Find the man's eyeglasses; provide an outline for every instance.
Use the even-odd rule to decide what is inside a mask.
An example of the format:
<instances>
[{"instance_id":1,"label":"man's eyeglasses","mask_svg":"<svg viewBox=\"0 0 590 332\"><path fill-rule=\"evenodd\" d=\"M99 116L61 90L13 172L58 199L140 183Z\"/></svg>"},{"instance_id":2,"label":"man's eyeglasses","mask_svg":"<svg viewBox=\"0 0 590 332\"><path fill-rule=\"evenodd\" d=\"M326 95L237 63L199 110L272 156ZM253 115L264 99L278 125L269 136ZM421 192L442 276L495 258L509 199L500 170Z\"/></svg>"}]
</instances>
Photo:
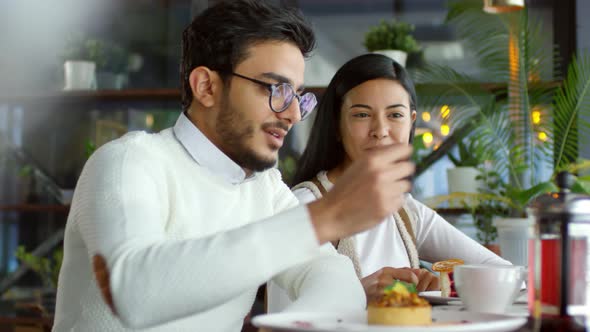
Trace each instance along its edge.
<instances>
[{"instance_id":1,"label":"man's eyeglasses","mask_svg":"<svg viewBox=\"0 0 590 332\"><path fill-rule=\"evenodd\" d=\"M280 83L272 84L248 77L232 72L232 75L242 78L263 86L267 88L270 93L269 100L269 105L272 111L279 113L285 111L291 104L295 97L298 101L301 114L301 120L303 120L311 114L317 104L317 100L314 94L310 92L303 94L302 96L297 94L291 84L287 83Z\"/></svg>"}]
</instances>

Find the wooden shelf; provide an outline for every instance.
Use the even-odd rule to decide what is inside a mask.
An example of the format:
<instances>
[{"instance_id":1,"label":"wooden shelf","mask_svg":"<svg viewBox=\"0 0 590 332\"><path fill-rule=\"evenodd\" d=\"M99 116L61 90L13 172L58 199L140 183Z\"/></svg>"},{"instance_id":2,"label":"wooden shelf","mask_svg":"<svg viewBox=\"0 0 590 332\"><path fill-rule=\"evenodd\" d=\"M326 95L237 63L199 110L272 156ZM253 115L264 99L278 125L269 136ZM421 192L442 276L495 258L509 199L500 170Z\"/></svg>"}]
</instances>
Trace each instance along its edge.
<instances>
[{"instance_id":1,"label":"wooden shelf","mask_svg":"<svg viewBox=\"0 0 590 332\"><path fill-rule=\"evenodd\" d=\"M64 101L68 102L93 100L102 101L126 101L163 100L180 100L180 91L176 89L127 89L123 90L98 90L76 91L63 91L49 92L41 95L5 96L0 97L0 103L5 102L13 103L28 102L51 101Z\"/></svg>"},{"instance_id":2,"label":"wooden shelf","mask_svg":"<svg viewBox=\"0 0 590 332\"><path fill-rule=\"evenodd\" d=\"M2 331L20 331L22 327L22 331L50 331L53 324L53 316L44 316L36 317L18 316L15 313L7 315L5 314L0 315L0 327L2 327Z\"/></svg>"},{"instance_id":3,"label":"wooden shelf","mask_svg":"<svg viewBox=\"0 0 590 332\"><path fill-rule=\"evenodd\" d=\"M464 208L438 208L434 209L438 214L443 215L456 215L467 214L471 212L468 209Z\"/></svg>"},{"instance_id":4,"label":"wooden shelf","mask_svg":"<svg viewBox=\"0 0 590 332\"><path fill-rule=\"evenodd\" d=\"M125 89L123 90L96 90L74 91L63 91L49 92L45 94L38 95L8 96L0 96L0 104L4 101L12 103L19 102L41 101L48 100L78 101L87 100L112 101L132 101L136 100L140 101L149 100L165 100L180 101L181 95L180 90L176 89ZM323 94L325 87L310 87L305 90L319 95Z\"/></svg>"},{"instance_id":5,"label":"wooden shelf","mask_svg":"<svg viewBox=\"0 0 590 332\"><path fill-rule=\"evenodd\" d=\"M70 102L94 100L99 101L134 101L161 100L180 101L181 94L179 89L167 88L158 88L154 89L135 89L113 90L96 90L74 91L60 91L48 92L38 95L4 96L0 96L0 104L4 102L14 103L44 101L63 101ZM448 86L444 84L431 83L421 83L416 85L417 90L434 92ZM482 90L496 93L507 88L507 84L497 83L480 83ZM305 90L320 96L324 93L326 87L317 86L313 87L309 87ZM550 88L555 88L560 86L561 82L553 81L548 82L531 83L531 85L541 85Z\"/></svg>"},{"instance_id":6,"label":"wooden shelf","mask_svg":"<svg viewBox=\"0 0 590 332\"><path fill-rule=\"evenodd\" d=\"M10 205L0 205L0 211L5 211L28 212L47 212L64 213L68 213L70 207L69 205L35 204L12 204Z\"/></svg>"}]
</instances>

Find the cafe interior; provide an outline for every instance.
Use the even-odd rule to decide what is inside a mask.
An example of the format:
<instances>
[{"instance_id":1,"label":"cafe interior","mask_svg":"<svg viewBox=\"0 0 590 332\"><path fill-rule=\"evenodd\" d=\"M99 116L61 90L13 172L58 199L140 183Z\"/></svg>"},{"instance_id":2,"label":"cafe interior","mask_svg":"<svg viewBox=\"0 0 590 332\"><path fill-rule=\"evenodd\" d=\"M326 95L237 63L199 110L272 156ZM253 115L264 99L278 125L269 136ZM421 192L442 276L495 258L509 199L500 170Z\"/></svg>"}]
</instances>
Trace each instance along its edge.
<instances>
[{"instance_id":1,"label":"cafe interior","mask_svg":"<svg viewBox=\"0 0 590 332\"><path fill-rule=\"evenodd\" d=\"M277 5L298 7L312 25L317 39L316 49L306 61L304 85L320 99L336 70L354 56L391 49L370 44L371 34L406 34L407 39L398 46L403 54L390 55L406 68L416 86L418 104L413 159L416 165L412 194L462 232L522 269L522 288L505 313L522 320L504 329L496 320L487 321L502 331L590 331L590 144L590 21L590 1L578 0L273 0ZM51 331L59 269L63 256L64 229L78 178L87 159L101 146L134 130L156 133L174 125L181 110L179 85L180 36L193 17L220 0L7 0L0 4L0 331ZM279 153L277 167L287 183L293 175L314 121L313 115L293 128ZM283 331L255 316L266 314L265 286L261 285L250 315L245 320L243 331ZM544 317L548 306L553 317L587 317L567 320L566 325L536 325L532 318ZM563 245L549 253L542 242L552 235ZM550 304L539 289L552 288L556 299ZM575 195L579 205L565 204L562 195ZM539 267L551 258L557 260L552 271ZM563 290L575 284L580 297ZM432 303L461 310L462 304ZM302 326L291 330L329 331ZM435 262L423 262L428 269ZM542 283L555 279L555 285Z\"/></svg>"}]
</instances>

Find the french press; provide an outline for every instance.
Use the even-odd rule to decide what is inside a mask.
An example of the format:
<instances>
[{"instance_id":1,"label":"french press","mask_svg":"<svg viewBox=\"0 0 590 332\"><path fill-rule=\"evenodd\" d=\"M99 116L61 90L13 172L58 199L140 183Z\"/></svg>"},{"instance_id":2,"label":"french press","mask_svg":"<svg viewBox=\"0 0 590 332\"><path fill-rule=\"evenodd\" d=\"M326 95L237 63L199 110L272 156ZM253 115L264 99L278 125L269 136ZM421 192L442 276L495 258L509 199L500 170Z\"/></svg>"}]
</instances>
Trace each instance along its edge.
<instances>
[{"instance_id":1,"label":"french press","mask_svg":"<svg viewBox=\"0 0 590 332\"><path fill-rule=\"evenodd\" d=\"M533 236L529 241L529 258L528 297L530 315L536 318L556 316L564 317L569 316L590 316L590 196L571 193L571 189L574 183L574 178L570 173L562 172L556 176L556 183L559 188L559 192L540 195L532 201L527 210L528 216L535 219Z\"/></svg>"}]
</instances>

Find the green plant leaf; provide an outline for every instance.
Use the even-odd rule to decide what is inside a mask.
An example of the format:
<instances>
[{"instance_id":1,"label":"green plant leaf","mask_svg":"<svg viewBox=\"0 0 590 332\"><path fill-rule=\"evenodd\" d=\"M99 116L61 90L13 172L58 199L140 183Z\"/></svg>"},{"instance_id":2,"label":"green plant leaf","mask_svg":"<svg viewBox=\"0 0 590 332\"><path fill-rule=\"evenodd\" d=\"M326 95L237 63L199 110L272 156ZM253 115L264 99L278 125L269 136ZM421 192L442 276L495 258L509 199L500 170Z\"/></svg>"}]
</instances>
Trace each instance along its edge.
<instances>
[{"instance_id":1,"label":"green plant leaf","mask_svg":"<svg viewBox=\"0 0 590 332\"><path fill-rule=\"evenodd\" d=\"M578 137L590 137L590 121L579 116L590 112L590 56L582 55L572 61L560 90L555 91L553 86L541 82L561 77L560 69L553 72L556 47L545 47L546 27L541 20L529 20L528 11L524 10L510 14L490 15L482 11L481 0L462 0L450 2L447 21L454 25L459 35L475 53L484 72L480 78L470 78L446 68L437 67L418 73L419 81L426 82L433 81L442 83L446 88L435 91L434 103L454 105L458 101L452 96L460 96L464 105L455 107L461 110L459 118L453 116L449 119L452 128L459 129L464 127L477 128L477 142L487 149L486 154L499 176L489 182L489 194L512 198L510 205L516 215L522 215L529 200L539 193L548 190L555 190L555 186L539 174L542 164L555 164L555 172L566 169L576 161L578 149ZM481 82L507 82L506 88L493 90L491 101L480 98L469 87ZM542 114L540 123L532 123L532 111L537 111ZM536 138L536 132L543 132L549 137L545 143ZM459 146L459 162L465 149ZM520 55L510 61L509 54ZM420 96L421 101L429 100Z\"/></svg>"},{"instance_id":2,"label":"green plant leaf","mask_svg":"<svg viewBox=\"0 0 590 332\"><path fill-rule=\"evenodd\" d=\"M554 192L558 190L557 186L551 181L547 181L538 184L526 190L521 191L513 193L512 198L519 203L517 204L523 207L527 205L533 198L541 194Z\"/></svg>"},{"instance_id":3,"label":"green plant leaf","mask_svg":"<svg viewBox=\"0 0 590 332\"><path fill-rule=\"evenodd\" d=\"M404 51L408 53L414 53L419 51L420 49L416 40L411 34L414 29L413 25L403 22L390 21L382 20L378 25L371 27L365 35L364 45L369 52L380 50L388 50L392 49Z\"/></svg>"},{"instance_id":4,"label":"green plant leaf","mask_svg":"<svg viewBox=\"0 0 590 332\"><path fill-rule=\"evenodd\" d=\"M85 144L85 150L86 158L88 159L96 149L96 145L92 140L88 139Z\"/></svg>"},{"instance_id":5,"label":"green plant leaf","mask_svg":"<svg viewBox=\"0 0 590 332\"><path fill-rule=\"evenodd\" d=\"M39 276L42 282L46 287L50 287L54 289L57 287L57 283L59 272L63 258L63 249L56 249L53 254L51 259L44 257L36 256L26 250L24 246L18 246L14 254L17 259L27 266Z\"/></svg>"},{"instance_id":6,"label":"green plant leaf","mask_svg":"<svg viewBox=\"0 0 590 332\"><path fill-rule=\"evenodd\" d=\"M584 54L577 59L574 56L568 69L567 76L563 82L561 87L556 94L553 105L554 110L553 115L555 129L549 136L555 143L555 163L557 168L562 168L571 163L575 162L577 157L578 137L578 131L589 132L590 122L579 114L590 112L590 56Z\"/></svg>"},{"instance_id":7,"label":"green plant leaf","mask_svg":"<svg viewBox=\"0 0 590 332\"><path fill-rule=\"evenodd\" d=\"M586 180L580 179L582 178L577 178L572 186L571 191L575 193L581 194L590 195L590 179Z\"/></svg>"}]
</instances>

